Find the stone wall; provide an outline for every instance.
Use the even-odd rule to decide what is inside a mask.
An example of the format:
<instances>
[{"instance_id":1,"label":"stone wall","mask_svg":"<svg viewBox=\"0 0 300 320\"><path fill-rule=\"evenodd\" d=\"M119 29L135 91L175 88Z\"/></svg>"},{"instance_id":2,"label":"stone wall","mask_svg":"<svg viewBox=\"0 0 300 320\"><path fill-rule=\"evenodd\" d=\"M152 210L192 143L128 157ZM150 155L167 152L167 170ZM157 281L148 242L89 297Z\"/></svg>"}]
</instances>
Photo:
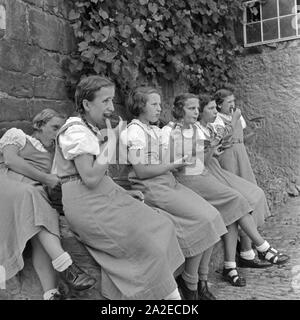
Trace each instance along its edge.
<instances>
[{"instance_id":1,"label":"stone wall","mask_svg":"<svg viewBox=\"0 0 300 320\"><path fill-rule=\"evenodd\" d=\"M68 8L68 2L60 0L0 0L0 5L4 5L6 12L6 29L0 31L0 129L16 126L27 131L31 130L30 121L34 115L44 108L49 107L69 113L73 107L67 97L62 68L62 61L75 47L73 32L67 20Z\"/></svg>"},{"instance_id":2,"label":"stone wall","mask_svg":"<svg viewBox=\"0 0 300 320\"><path fill-rule=\"evenodd\" d=\"M255 141L251 148L253 163L259 165L257 161L257 154L261 159L265 159L265 163L269 168L273 168L273 173L279 177L288 177L290 181L295 176L300 176L300 40L294 40L266 46L259 47L259 52L245 55L245 56L238 58L236 73L236 96L238 103L244 113L249 118L253 118L261 115L265 117L262 128L256 130L257 136ZM261 171L270 171L267 167L263 168L264 163L260 160L261 168L255 168L257 174L265 174Z\"/></svg>"}]
</instances>

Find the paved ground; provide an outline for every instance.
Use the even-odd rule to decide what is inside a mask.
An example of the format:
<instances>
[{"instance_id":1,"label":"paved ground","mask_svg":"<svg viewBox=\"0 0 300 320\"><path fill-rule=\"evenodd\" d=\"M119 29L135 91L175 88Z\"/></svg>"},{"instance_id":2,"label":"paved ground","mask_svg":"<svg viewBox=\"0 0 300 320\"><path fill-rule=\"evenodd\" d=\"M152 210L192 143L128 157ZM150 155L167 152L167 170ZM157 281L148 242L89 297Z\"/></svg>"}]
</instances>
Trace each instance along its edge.
<instances>
[{"instance_id":1,"label":"paved ground","mask_svg":"<svg viewBox=\"0 0 300 320\"><path fill-rule=\"evenodd\" d=\"M247 280L247 286L242 288L233 287L228 283L223 281L221 275L220 271L214 272L210 280L212 292L216 295L217 299L224 300L292 300L300 300L300 197L292 199L282 208L274 212L274 216L270 217L266 222L262 233L266 239L278 249L286 252L291 258L289 262L284 266L275 266L265 269L240 269L241 273Z\"/></svg>"}]
</instances>

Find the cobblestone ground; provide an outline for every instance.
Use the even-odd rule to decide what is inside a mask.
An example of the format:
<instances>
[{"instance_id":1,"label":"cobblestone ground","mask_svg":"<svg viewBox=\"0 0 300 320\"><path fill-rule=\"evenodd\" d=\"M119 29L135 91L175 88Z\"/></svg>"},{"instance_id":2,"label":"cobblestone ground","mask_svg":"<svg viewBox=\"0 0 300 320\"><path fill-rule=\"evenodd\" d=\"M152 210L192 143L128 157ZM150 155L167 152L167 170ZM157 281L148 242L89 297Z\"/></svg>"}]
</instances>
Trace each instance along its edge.
<instances>
[{"instance_id":1,"label":"cobblestone ground","mask_svg":"<svg viewBox=\"0 0 300 320\"><path fill-rule=\"evenodd\" d=\"M275 266L265 269L260 269L240 268L240 273L247 279L247 286L242 288L234 287L222 279L221 270L214 273L210 279L210 286L211 290L219 300L300 300L300 197L292 199L282 208L273 213L273 216L267 219L262 232L263 236L276 248L290 255L291 259L285 266Z\"/></svg>"}]
</instances>

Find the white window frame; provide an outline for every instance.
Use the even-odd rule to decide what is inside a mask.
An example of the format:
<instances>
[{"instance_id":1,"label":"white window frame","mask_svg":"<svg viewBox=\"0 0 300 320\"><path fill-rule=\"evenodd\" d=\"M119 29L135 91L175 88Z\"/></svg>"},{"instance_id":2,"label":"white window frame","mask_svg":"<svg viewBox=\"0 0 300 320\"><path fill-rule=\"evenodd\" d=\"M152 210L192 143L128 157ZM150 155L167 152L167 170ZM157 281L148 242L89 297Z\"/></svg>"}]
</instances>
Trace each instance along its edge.
<instances>
[{"instance_id":1,"label":"white window frame","mask_svg":"<svg viewBox=\"0 0 300 320\"><path fill-rule=\"evenodd\" d=\"M246 1L243 3L244 7L243 14L243 31L244 47L248 47L278 42L283 41L299 39L300 37L300 30L299 32L300 24L300 11L298 14L297 11L297 0L294 0L295 5L294 8L293 13L286 15L279 15L279 0L275 0L277 1L277 5L278 33L278 37L277 39L267 40L263 41L263 22L266 21L271 20L275 20L273 19L277 17L274 17L266 19L262 19L262 4L260 0L253 0L249 1ZM286 17L290 17L288 16L295 16L295 19L296 35L287 37L281 37L280 30L280 18ZM247 26L252 24L260 22L261 32L261 39L262 41L250 43L247 43L247 37L246 26ZM259 21L251 22L247 22L247 7L248 5L258 2L260 7L260 19Z\"/></svg>"}]
</instances>

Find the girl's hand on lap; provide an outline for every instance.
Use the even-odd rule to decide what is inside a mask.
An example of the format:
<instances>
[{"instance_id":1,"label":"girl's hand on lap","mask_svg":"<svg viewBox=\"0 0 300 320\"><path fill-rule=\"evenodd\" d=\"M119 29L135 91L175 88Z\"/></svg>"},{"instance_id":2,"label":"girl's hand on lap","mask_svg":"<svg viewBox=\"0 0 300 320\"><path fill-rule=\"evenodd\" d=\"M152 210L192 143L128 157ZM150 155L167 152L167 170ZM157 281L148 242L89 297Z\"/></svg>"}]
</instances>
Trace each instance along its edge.
<instances>
[{"instance_id":1,"label":"girl's hand on lap","mask_svg":"<svg viewBox=\"0 0 300 320\"><path fill-rule=\"evenodd\" d=\"M173 162L174 168L174 169L178 169L185 166L193 164L191 163L186 161L188 157L188 155L187 155L183 157L178 159Z\"/></svg>"},{"instance_id":2,"label":"girl's hand on lap","mask_svg":"<svg viewBox=\"0 0 300 320\"><path fill-rule=\"evenodd\" d=\"M47 178L46 184L50 189L54 189L56 186L60 184L60 179L54 174L49 174Z\"/></svg>"}]
</instances>

